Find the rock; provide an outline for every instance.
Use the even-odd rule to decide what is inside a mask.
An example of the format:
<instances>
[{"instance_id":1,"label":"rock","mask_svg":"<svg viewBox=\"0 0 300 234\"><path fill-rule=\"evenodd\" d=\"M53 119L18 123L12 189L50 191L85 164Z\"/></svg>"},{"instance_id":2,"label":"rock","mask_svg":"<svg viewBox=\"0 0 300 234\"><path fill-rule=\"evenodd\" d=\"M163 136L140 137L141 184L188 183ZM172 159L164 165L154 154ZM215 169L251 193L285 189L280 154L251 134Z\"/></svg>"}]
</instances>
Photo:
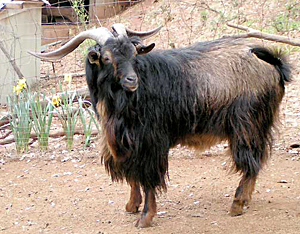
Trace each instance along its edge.
<instances>
[{"instance_id":1,"label":"rock","mask_svg":"<svg viewBox=\"0 0 300 234\"><path fill-rule=\"evenodd\" d=\"M198 213L194 214L192 214L191 217L196 217L203 218L204 216L204 214Z\"/></svg>"},{"instance_id":2,"label":"rock","mask_svg":"<svg viewBox=\"0 0 300 234\"><path fill-rule=\"evenodd\" d=\"M156 215L163 215L167 213L167 211L161 211L156 213L158 214Z\"/></svg>"}]
</instances>

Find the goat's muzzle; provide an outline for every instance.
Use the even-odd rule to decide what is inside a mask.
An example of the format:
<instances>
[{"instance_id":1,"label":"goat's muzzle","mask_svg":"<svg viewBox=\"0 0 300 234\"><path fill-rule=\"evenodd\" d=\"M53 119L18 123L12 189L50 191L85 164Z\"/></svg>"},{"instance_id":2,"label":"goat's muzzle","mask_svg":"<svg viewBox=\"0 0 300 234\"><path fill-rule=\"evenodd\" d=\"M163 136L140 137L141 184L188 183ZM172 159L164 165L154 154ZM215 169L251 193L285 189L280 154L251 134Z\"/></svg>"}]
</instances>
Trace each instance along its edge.
<instances>
[{"instance_id":1,"label":"goat's muzzle","mask_svg":"<svg viewBox=\"0 0 300 234\"><path fill-rule=\"evenodd\" d=\"M120 83L124 89L124 90L132 92L136 91L138 87L138 77L135 75L131 75L126 77L125 77L120 80Z\"/></svg>"}]
</instances>

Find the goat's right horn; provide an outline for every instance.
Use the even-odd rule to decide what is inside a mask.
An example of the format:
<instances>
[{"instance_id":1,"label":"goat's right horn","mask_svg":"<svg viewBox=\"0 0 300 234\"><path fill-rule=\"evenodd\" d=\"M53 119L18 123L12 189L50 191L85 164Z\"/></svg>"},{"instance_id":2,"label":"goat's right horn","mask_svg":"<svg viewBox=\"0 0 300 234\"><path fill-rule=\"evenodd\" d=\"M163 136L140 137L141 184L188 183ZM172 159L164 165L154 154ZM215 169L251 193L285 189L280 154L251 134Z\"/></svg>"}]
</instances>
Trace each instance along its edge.
<instances>
[{"instance_id":1,"label":"goat's right horn","mask_svg":"<svg viewBox=\"0 0 300 234\"><path fill-rule=\"evenodd\" d=\"M37 53L28 51L28 53L34 56L44 60L50 60L48 61L56 60L60 59L68 54L77 48L84 40L89 39L95 40L98 44L103 45L109 37L110 38L114 36L112 34L107 28L103 27L99 27L99 28L87 30L80 33L64 45L58 49L54 51L46 53Z\"/></svg>"},{"instance_id":2,"label":"goat's right horn","mask_svg":"<svg viewBox=\"0 0 300 234\"><path fill-rule=\"evenodd\" d=\"M159 31L162 27L162 25L152 30L148 31L141 31L143 32L134 31L125 27L125 25L120 23L115 23L117 24L113 24L112 27L115 33L119 34L117 35L129 36L127 37L137 36L141 38L143 40L148 38L154 35L159 32Z\"/></svg>"}]
</instances>

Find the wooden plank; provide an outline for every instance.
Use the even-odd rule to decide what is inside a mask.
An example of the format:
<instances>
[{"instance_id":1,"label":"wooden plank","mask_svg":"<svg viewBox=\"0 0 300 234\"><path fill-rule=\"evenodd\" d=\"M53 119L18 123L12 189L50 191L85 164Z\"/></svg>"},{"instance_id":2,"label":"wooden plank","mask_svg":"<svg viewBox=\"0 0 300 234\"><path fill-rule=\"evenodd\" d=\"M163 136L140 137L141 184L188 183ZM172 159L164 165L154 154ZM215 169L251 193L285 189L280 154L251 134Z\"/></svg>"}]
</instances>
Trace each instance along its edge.
<instances>
[{"instance_id":1,"label":"wooden plank","mask_svg":"<svg viewBox=\"0 0 300 234\"><path fill-rule=\"evenodd\" d=\"M6 3L4 9L23 9L23 3L20 2L20 4L10 3Z\"/></svg>"}]
</instances>

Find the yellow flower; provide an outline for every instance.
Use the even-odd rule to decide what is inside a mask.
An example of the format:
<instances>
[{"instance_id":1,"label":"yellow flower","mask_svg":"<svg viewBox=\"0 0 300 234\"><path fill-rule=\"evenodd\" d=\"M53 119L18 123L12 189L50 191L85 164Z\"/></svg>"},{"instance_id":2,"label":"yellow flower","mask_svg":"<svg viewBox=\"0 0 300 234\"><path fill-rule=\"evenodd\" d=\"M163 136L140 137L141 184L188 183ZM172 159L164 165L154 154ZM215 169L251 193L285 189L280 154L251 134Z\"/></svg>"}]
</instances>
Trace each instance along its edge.
<instances>
[{"instance_id":1,"label":"yellow flower","mask_svg":"<svg viewBox=\"0 0 300 234\"><path fill-rule=\"evenodd\" d=\"M18 96L19 94L22 90L23 88L19 85L13 87L13 92L17 94Z\"/></svg>"},{"instance_id":2,"label":"yellow flower","mask_svg":"<svg viewBox=\"0 0 300 234\"><path fill-rule=\"evenodd\" d=\"M56 106L58 106L60 104L61 100L59 96L56 96L52 97L52 104Z\"/></svg>"},{"instance_id":3,"label":"yellow flower","mask_svg":"<svg viewBox=\"0 0 300 234\"><path fill-rule=\"evenodd\" d=\"M18 82L18 86L22 87L21 88L21 89L25 88L26 90L27 87L26 82L26 78L22 78L24 79L20 79Z\"/></svg>"},{"instance_id":4,"label":"yellow flower","mask_svg":"<svg viewBox=\"0 0 300 234\"><path fill-rule=\"evenodd\" d=\"M64 80L69 83L73 82L72 81L72 74L65 74L64 76Z\"/></svg>"},{"instance_id":5,"label":"yellow flower","mask_svg":"<svg viewBox=\"0 0 300 234\"><path fill-rule=\"evenodd\" d=\"M16 86L13 87L13 92L17 94L18 95L23 89L24 88L26 89L27 87L26 80L24 77L23 79L19 79Z\"/></svg>"}]
</instances>

